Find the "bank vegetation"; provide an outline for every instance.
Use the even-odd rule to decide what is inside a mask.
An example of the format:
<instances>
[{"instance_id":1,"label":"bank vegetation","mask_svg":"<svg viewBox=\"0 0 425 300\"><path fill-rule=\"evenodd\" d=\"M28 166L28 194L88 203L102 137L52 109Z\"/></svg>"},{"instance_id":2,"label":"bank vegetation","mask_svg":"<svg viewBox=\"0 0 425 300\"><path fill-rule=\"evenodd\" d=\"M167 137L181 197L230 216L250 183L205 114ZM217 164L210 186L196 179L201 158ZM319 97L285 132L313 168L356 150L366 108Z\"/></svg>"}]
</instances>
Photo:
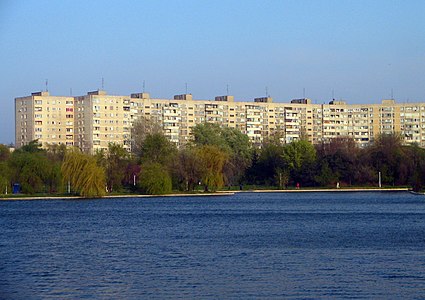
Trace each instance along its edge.
<instances>
[{"instance_id":1,"label":"bank vegetation","mask_svg":"<svg viewBox=\"0 0 425 300\"><path fill-rule=\"evenodd\" d=\"M111 143L106 151L99 151L93 154L83 153L76 148L67 148L63 145L50 145L44 149L36 140L10 153L8 146L0 145L0 194L12 193L13 185L21 194L77 195L90 198L111 194L140 193L160 195L178 191L184 192L205 191L212 192L222 189L272 188L277 189L289 189L299 187L375 187L379 185L391 187L407 186L418 192L423 189L425 170L425 150L417 145L403 145L401 137L397 134L381 135L367 148L358 148L353 139L345 137L334 138L328 143L313 145L303 138L288 144L281 143L282 137L277 133L271 136L259 147L253 147L247 136L236 129L207 123L195 126L192 131L193 139L186 145L178 148L166 138L157 124L142 118L133 128L132 153L127 152L121 145Z\"/></svg>"}]
</instances>

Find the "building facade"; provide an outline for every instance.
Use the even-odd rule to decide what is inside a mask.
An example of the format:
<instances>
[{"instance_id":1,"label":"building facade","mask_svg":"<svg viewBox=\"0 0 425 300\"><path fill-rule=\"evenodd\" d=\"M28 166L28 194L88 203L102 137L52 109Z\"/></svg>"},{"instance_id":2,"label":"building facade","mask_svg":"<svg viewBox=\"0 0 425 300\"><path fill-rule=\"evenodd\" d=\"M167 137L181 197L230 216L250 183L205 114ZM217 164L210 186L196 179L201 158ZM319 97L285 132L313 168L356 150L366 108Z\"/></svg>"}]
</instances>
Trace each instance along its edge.
<instances>
[{"instance_id":1,"label":"building facade","mask_svg":"<svg viewBox=\"0 0 425 300\"><path fill-rule=\"evenodd\" d=\"M67 146L74 146L74 97L51 96L48 92L31 93L31 96L16 98L15 101L15 146L18 148L29 143L31 141L37 139L43 144L47 143L52 144L64 144Z\"/></svg>"},{"instance_id":2,"label":"building facade","mask_svg":"<svg viewBox=\"0 0 425 300\"><path fill-rule=\"evenodd\" d=\"M64 144L68 146L76 146L86 152L94 152L101 149L107 149L109 143L118 143L130 150L131 129L135 121L141 117L148 118L158 122L162 127L166 136L179 147L191 140L191 128L198 124L208 122L239 129L243 133L247 135L253 144L259 145L272 134L278 133L284 143L289 143L304 137L314 144L326 142L335 137L352 137L360 147L364 147L371 143L381 133L400 133L406 144L413 143L425 148L425 103L397 103L393 100L383 100L381 104L360 104L350 105L343 101L332 101L327 104L312 104L310 99L295 99L288 103L275 103L271 97L255 98L253 102L235 102L233 96L219 96L212 100L194 100L191 94L176 95L173 99L152 99L148 93L137 93L126 96L117 96L109 95L104 91L99 90L83 96L73 97L50 96L48 92L33 93L31 96L15 98L16 136L16 147L20 147L37 138L44 147L48 144Z\"/></svg>"}]
</instances>

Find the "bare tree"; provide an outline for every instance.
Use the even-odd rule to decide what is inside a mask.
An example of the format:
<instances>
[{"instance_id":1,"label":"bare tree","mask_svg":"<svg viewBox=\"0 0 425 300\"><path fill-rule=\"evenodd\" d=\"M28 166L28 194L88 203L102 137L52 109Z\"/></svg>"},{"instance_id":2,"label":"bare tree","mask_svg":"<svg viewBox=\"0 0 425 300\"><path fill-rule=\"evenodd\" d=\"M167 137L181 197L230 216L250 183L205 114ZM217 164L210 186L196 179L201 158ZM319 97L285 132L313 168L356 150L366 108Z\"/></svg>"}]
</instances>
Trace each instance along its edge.
<instances>
[{"instance_id":1,"label":"bare tree","mask_svg":"<svg viewBox=\"0 0 425 300\"><path fill-rule=\"evenodd\" d=\"M150 118L143 116L137 119L133 124L131 131L131 152L137 156L140 156L141 152L142 146L147 136L158 133L162 133L162 129L160 123Z\"/></svg>"}]
</instances>

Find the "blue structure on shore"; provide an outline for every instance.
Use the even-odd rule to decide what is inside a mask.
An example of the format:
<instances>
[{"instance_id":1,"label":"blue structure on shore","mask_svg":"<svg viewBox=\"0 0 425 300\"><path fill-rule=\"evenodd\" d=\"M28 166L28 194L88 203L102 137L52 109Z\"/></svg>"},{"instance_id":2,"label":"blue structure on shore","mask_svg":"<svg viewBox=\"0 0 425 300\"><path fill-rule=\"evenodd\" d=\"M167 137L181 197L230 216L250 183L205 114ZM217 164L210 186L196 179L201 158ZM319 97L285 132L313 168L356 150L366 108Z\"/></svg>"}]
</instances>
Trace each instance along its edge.
<instances>
[{"instance_id":1,"label":"blue structure on shore","mask_svg":"<svg viewBox=\"0 0 425 300\"><path fill-rule=\"evenodd\" d=\"M19 194L21 190L21 187L19 183L15 183L14 185L13 183L13 194Z\"/></svg>"}]
</instances>

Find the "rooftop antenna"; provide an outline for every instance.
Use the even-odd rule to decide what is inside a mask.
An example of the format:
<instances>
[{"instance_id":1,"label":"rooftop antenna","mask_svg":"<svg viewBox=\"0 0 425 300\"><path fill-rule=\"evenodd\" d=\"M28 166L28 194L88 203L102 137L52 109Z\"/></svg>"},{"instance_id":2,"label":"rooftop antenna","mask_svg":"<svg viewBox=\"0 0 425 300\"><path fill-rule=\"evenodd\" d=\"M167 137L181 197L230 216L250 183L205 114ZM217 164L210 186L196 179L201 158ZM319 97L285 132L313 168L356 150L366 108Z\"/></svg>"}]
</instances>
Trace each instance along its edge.
<instances>
[{"instance_id":1,"label":"rooftop antenna","mask_svg":"<svg viewBox=\"0 0 425 300\"><path fill-rule=\"evenodd\" d=\"M143 80L143 87L142 92L145 93L145 80Z\"/></svg>"},{"instance_id":2,"label":"rooftop antenna","mask_svg":"<svg viewBox=\"0 0 425 300\"><path fill-rule=\"evenodd\" d=\"M188 94L188 85L189 84L185 83L185 94Z\"/></svg>"},{"instance_id":3,"label":"rooftop antenna","mask_svg":"<svg viewBox=\"0 0 425 300\"><path fill-rule=\"evenodd\" d=\"M229 86L227 83L226 87L227 97L229 94Z\"/></svg>"},{"instance_id":4,"label":"rooftop antenna","mask_svg":"<svg viewBox=\"0 0 425 300\"><path fill-rule=\"evenodd\" d=\"M102 90L104 90L104 78L102 76Z\"/></svg>"},{"instance_id":5,"label":"rooftop antenna","mask_svg":"<svg viewBox=\"0 0 425 300\"><path fill-rule=\"evenodd\" d=\"M268 91L268 87L267 86L265 87L266 97L269 97Z\"/></svg>"},{"instance_id":6,"label":"rooftop antenna","mask_svg":"<svg viewBox=\"0 0 425 300\"><path fill-rule=\"evenodd\" d=\"M48 79L45 80L46 92L48 92Z\"/></svg>"},{"instance_id":7,"label":"rooftop antenna","mask_svg":"<svg viewBox=\"0 0 425 300\"><path fill-rule=\"evenodd\" d=\"M303 97L305 100L305 88L303 88Z\"/></svg>"},{"instance_id":8,"label":"rooftop antenna","mask_svg":"<svg viewBox=\"0 0 425 300\"><path fill-rule=\"evenodd\" d=\"M332 89L332 100L335 100L334 93L334 89Z\"/></svg>"},{"instance_id":9,"label":"rooftop antenna","mask_svg":"<svg viewBox=\"0 0 425 300\"><path fill-rule=\"evenodd\" d=\"M391 100L394 100L393 93L393 88L391 88Z\"/></svg>"}]
</instances>

